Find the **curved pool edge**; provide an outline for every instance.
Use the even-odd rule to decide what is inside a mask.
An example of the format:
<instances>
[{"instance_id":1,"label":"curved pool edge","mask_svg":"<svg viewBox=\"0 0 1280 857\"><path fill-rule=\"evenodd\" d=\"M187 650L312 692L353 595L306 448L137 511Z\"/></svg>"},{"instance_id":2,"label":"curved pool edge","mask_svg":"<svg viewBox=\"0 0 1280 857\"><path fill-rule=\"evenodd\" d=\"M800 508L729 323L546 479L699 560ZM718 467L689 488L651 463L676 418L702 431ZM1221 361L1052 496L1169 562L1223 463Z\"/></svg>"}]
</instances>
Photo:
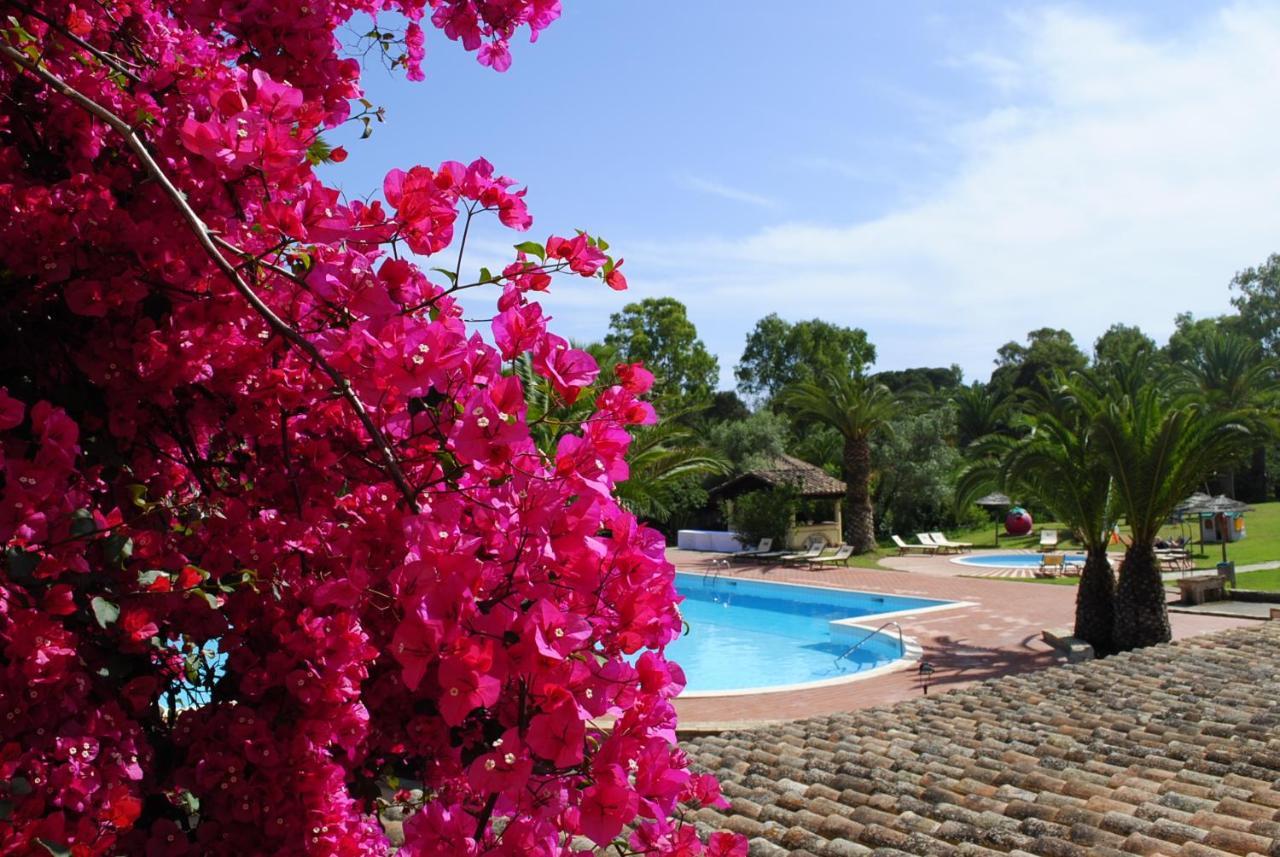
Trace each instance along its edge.
<instances>
[{"instance_id":1,"label":"curved pool edge","mask_svg":"<svg viewBox=\"0 0 1280 857\"><path fill-rule=\"evenodd\" d=\"M922 656L923 649L914 638L903 636L904 655L883 665L843 676L785 685L774 685L726 690L688 691L679 694L675 699L694 699L773 694L822 688L846 684L884 674L919 660ZM870 632L875 632L875 627L849 626Z\"/></svg>"},{"instance_id":2,"label":"curved pool edge","mask_svg":"<svg viewBox=\"0 0 1280 857\"><path fill-rule=\"evenodd\" d=\"M908 664L919 661L923 655L923 648L914 637L904 635L902 639L904 654L881 666L842 676L797 683L719 690L688 690L677 695L676 699L698 699L771 694L808 690L848 684L892 672ZM864 631L869 635L893 636L883 630L884 620L895 617L977 606L975 601L955 601L929 607L886 612L872 616L832 620L830 625L846 630ZM803 585L772 581L776 585ZM862 592L867 590L842 590ZM866 625L868 619L874 620Z\"/></svg>"},{"instance_id":3,"label":"curved pool edge","mask_svg":"<svg viewBox=\"0 0 1280 857\"><path fill-rule=\"evenodd\" d=\"M1037 558L1053 552L1042 552L1030 549L1018 550L989 551L958 555L947 558L949 563L972 569L987 569L991 570L1004 569L1031 569L1036 566L1032 563L1009 564L1001 565L978 561L984 558L992 558L1010 556ZM1056 551L1072 557L1079 556L1082 562L1084 555L1082 551L1073 550L1071 551Z\"/></svg>"}]
</instances>

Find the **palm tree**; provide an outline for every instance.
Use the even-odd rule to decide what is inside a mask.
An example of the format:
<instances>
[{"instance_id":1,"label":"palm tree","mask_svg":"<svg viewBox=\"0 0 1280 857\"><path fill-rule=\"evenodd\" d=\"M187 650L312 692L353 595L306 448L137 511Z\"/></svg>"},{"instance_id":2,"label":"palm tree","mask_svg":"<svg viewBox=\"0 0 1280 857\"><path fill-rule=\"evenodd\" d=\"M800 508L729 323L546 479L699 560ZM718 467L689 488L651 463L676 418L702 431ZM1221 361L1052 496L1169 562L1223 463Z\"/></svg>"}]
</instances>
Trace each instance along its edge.
<instances>
[{"instance_id":1,"label":"palm tree","mask_svg":"<svg viewBox=\"0 0 1280 857\"><path fill-rule=\"evenodd\" d=\"M1280 368L1275 360L1265 359L1260 346L1248 338L1234 333L1216 332L1205 340L1202 347L1179 371L1178 380L1189 392L1197 392L1208 406L1217 411L1235 411L1248 418L1250 428L1263 438L1275 434L1275 421L1270 407L1278 388L1277 374ZM1251 480L1265 483L1266 449L1265 444L1257 443L1252 451ZM1251 501L1263 499L1267 487L1254 484L1246 493ZM1235 473L1228 469L1229 494L1236 498Z\"/></svg>"},{"instance_id":2,"label":"palm tree","mask_svg":"<svg viewBox=\"0 0 1280 857\"><path fill-rule=\"evenodd\" d=\"M1249 448L1254 437L1237 411L1216 411L1200 401L1178 393L1165 379L1154 375L1147 359L1136 359L1132 364L1082 377L1074 389L1092 415L1091 431L1097 434L1097 453L1112 475L1118 503L1128 523L1132 539L1125 556L1115 595L1115 647L1122 651L1168 641L1171 637L1163 585L1153 547L1154 538L1177 505L1211 473Z\"/></svg>"},{"instance_id":3,"label":"palm tree","mask_svg":"<svg viewBox=\"0 0 1280 857\"><path fill-rule=\"evenodd\" d=\"M705 476L727 474L732 469L729 461L717 451L698 443L692 430L673 421L663 421L657 425L636 427L631 430L633 439L627 455L629 477L616 485L615 495L626 508L639 518L665 523L672 517L681 491L689 482Z\"/></svg>"},{"instance_id":4,"label":"palm tree","mask_svg":"<svg viewBox=\"0 0 1280 857\"><path fill-rule=\"evenodd\" d=\"M1097 401L1093 397L1076 395L1071 384L1061 378L1046 392L1033 393L1024 423L1030 430L1020 438L1008 442L1000 458L1000 477L1005 488L1034 496L1053 513L1056 519L1070 525L1086 550L1086 558L1077 591L1074 635L1091 644L1098 655L1115 654L1114 627L1115 577L1107 553L1112 517L1112 475L1098 449L1099 436L1093 429L1089 406Z\"/></svg>"},{"instance_id":5,"label":"palm tree","mask_svg":"<svg viewBox=\"0 0 1280 857\"><path fill-rule=\"evenodd\" d=\"M963 451L980 438L995 432L1003 425L1009 411L1008 399L994 391L990 386L975 382L969 386L957 389L951 396L956 408L956 446Z\"/></svg>"},{"instance_id":6,"label":"palm tree","mask_svg":"<svg viewBox=\"0 0 1280 857\"><path fill-rule=\"evenodd\" d=\"M870 440L875 433L886 430L890 421L900 410L900 400L889 388L859 372L846 377L827 374L819 382L803 382L794 384L783 391L779 398L780 403L797 414L833 426L844 439L841 460L843 478L846 483L845 512L849 544L859 553L875 550L876 544L873 514L869 486L871 475Z\"/></svg>"}]
</instances>

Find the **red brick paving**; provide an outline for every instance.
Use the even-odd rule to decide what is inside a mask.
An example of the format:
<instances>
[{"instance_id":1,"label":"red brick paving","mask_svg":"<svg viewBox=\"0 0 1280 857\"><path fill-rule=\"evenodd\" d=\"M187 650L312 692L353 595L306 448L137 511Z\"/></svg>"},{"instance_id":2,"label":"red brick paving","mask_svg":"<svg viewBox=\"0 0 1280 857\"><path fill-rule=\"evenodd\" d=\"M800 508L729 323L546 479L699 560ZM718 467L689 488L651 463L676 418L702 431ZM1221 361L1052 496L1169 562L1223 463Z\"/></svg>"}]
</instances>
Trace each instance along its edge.
<instances>
[{"instance_id":1,"label":"red brick paving","mask_svg":"<svg viewBox=\"0 0 1280 857\"><path fill-rule=\"evenodd\" d=\"M897 570L842 568L815 570L772 566L734 566L730 573L736 577L793 582L950 600L975 602L975 606L897 617L906 636L915 638L924 649L923 658L935 666L929 694L962 687L990 678L1040 669L1061 661L1040 638L1042 628L1072 626L1076 588L963 577L966 569L941 558L886 558ZM700 724L791 719L892 703L922 694L915 663L892 672L841 685L796 691L726 697L682 698L675 700L682 728ZM1175 639L1254 623L1250 620L1183 614L1170 614ZM698 572L709 568L718 555L672 549L667 555L681 571Z\"/></svg>"}]
</instances>

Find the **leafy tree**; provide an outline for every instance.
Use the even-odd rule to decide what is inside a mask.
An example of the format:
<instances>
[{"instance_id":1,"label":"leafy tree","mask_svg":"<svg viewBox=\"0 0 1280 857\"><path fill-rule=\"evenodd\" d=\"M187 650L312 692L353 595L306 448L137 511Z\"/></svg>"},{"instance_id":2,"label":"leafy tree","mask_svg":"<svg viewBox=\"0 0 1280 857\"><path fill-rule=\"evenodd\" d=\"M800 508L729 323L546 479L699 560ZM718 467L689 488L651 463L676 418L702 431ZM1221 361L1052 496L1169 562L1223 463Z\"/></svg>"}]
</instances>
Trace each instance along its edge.
<instances>
[{"instance_id":1,"label":"leafy tree","mask_svg":"<svg viewBox=\"0 0 1280 857\"><path fill-rule=\"evenodd\" d=\"M739 390L745 395L758 399L771 399L791 384L810 381L829 375L840 377L863 372L875 359L875 350L862 329L841 327L819 319L794 323L785 321L774 313L759 320L748 338L742 357L735 371Z\"/></svg>"},{"instance_id":2,"label":"leafy tree","mask_svg":"<svg viewBox=\"0 0 1280 857\"><path fill-rule=\"evenodd\" d=\"M1256 440L1238 413L1216 411L1203 402L1176 392L1166 380L1153 372L1150 360L1138 359L1127 365L1113 365L1107 372L1085 375L1072 391L1086 403L1101 462L1111 474L1117 501L1130 528L1132 541L1127 549L1116 592L1114 647L1122 651L1168 641L1171 635L1165 603L1166 597L1153 547L1154 539L1174 508L1225 461L1233 460Z\"/></svg>"},{"instance_id":3,"label":"leafy tree","mask_svg":"<svg viewBox=\"0 0 1280 857\"><path fill-rule=\"evenodd\" d=\"M699 415L706 424L713 425L726 422L735 422L748 419L752 413L735 391L718 391L712 395L710 403Z\"/></svg>"},{"instance_id":4,"label":"leafy tree","mask_svg":"<svg viewBox=\"0 0 1280 857\"><path fill-rule=\"evenodd\" d=\"M894 532L905 533L942 528L955 519L951 500L953 479L961 461L960 453L946 440L954 434L955 413L952 407L944 406L901 416L893 421L892 428L873 449L872 461L876 476L873 498L878 523L882 536Z\"/></svg>"},{"instance_id":5,"label":"leafy tree","mask_svg":"<svg viewBox=\"0 0 1280 857\"><path fill-rule=\"evenodd\" d=\"M827 374L818 382L801 382L787 387L779 397L781 405L797 414L834 427L843 437L841 469L847 487L845 501L845 522L849 542L859 554L876 548L873 505L870 496L871 462L871 440L874 435L885 430L901 408L900 400L886 386L859 372L845 377Z\"/></svg>"},{"instance_id":6,"label":"leafy tree","mask_svg":"<svg viewBox=\"0 0 1280 857\"><path fill-rule=\"evenodd\" d=\"M954 364L949 367L921 367L877 372L872 376L895 393L912 393L927 394L937 392L950 392L962 386L963 373L959 366Z\"/></svg>"},{"instance_id":7,"label":"leafy tree","mask_svg":"<svg viewBox=\"0 0 1280 857\"><path fill-rule=\"evenodd\" d=\"M1231 288L1239 292L1231 299L1238 312L1241 332L1257 340L1271 356L1280 356L1280 254L1273 254L1259 266L1244 269L1235 275L1230 284Z\"/></svg>"},{"instance_id":8,"label":"leafy tree","mask_svg":"<svg viewBox=\"0 0 1280 857\"><path fill-rule=\"evenodd\" d=\"M840 472L843 449L843 439L838 430L827 424L809 420L802 431L795 433L787 447L788 453L835 475Z\"/></svg>"},{"instance_id":9,"label":"leafy tree","mask_svg":"<svg viewBox=\"0 0 1280 857\"><path fill-rule=\"evenodd\" d=\"M1064 329L1041 328L1028 333L1026 346L1012 341L998 348L997 367L992 374L990 385L1002 396L1013 394L1022 395L1025 390L1043 390L1046 382L1057 371L1067 373L1085 368L1088 362L1086 355L1077 347L1071 334Z\"/></svg>"},{"instance_id":10,"label":"leafy tree","mask_svg":"<svg viewBox=\"0 0 1280 857\"><path fill-rule=\"evenodd\" d=\"M1115 323L1094 342L1094 364L1130 360L1136 355L1150 355L1156 353L1157 349L1156 343L1136 326Z\"/></svg>"},{"instance_id":11,"label":"leafy tree","mask_svg":"<svg viewBox=\"0 0 1280 857\"><path fill-rule=\"evenodd\" d=\"M736 472L741 473L758 463L775 459L786 452L791 438L790 428L786 420L779 415L763 409L740 421L728 421L712 426L709 432L709 445L729 460Z\"/></svg>"},{"instance_id":12,"label":"leafy tree","mask_svg":"<svg viewBox=\"0 0 1280 857\"><path fill-rule=\"evenodd\" d=\"M776 546L783 546L799 506L799 498L795 489L789 486L781 486L771 489L764 489L743 494L728 503L725 514L732 529L745 544L758 544L761 539L771 538Z\"/></svg>"},{"instance_id":13,"label":"leafy tree","mask_svg":"<svg viewBox=\"0 0 1280 857\"><path fill-rule=\"evenodd\" d=\"M1203 352L1209 339L1221 333L1234 333L1245 335L1239 316L1229 315L1196 319L1192 313L1184 312L1175 316L1175 329L1161 352L1166 361L1173 365L1181 365L1197 359Z\"/></svg>"},{"instance_id":14,"label":"leafy tree","mask_svg":"<svg viewBox=\"0 0 1280 857\"><path fill-rule=\"evenodd\" d=\"M685 306L674 298L662 297L645 299L627 305L619 312L612 315L604 342L615 350L617 359L624 362L642 362L655 376L654 397L674 399L676 408L683 409L708 402L718 383L719 375L718 362L698 337L696 326L688 319Z\"/></svg>"}]
</instances>

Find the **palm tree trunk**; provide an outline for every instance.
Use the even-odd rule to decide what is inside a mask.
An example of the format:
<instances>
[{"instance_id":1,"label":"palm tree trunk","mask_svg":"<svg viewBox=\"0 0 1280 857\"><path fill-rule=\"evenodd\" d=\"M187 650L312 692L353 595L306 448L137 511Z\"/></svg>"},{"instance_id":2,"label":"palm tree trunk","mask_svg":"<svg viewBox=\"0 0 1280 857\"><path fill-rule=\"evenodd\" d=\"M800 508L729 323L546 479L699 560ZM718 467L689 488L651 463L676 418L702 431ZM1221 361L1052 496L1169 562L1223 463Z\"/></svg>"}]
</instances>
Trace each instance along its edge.
<instances>
[{"instance_id":1,"label":"palm tree trunk","mask_svg":"<svg viewBox=\"0 0 1280 857\"><path fill-rule=\"evenodd\" d=\"M1169 641L1172 635L1166 605L1166 597L1158 566L1151 544L1140 542L1137 538L1127 550L1116 590L1115 646L1118 651L1126 651Z\"/></svg>"},{"instance_id":2,"label":"palm tree trunk","mask_svg":"<svg viewBox=\"0 0 1280 857\"><path fill-rule=\"evenodd\" d=\"M1077 591L1074 636L1089 643L1097 656L1103 657L1117 652L1114 640L1116 582L1104 541L1102 545L1089 548Z\"/></svg>"},{"instance_id":3,"label":"palm tree trunk","mask_svg":"<svg viewBox=\"0 0 1280 857\"><path fill-rule=\"evenodd\" d=\"M870 447L865 439L845 438L843 452L843 475L846 483L845 510L848 542L858 554L873 551L876 547L872 505L869 490L871 470Z\"/></svg>"}]
</instances>

